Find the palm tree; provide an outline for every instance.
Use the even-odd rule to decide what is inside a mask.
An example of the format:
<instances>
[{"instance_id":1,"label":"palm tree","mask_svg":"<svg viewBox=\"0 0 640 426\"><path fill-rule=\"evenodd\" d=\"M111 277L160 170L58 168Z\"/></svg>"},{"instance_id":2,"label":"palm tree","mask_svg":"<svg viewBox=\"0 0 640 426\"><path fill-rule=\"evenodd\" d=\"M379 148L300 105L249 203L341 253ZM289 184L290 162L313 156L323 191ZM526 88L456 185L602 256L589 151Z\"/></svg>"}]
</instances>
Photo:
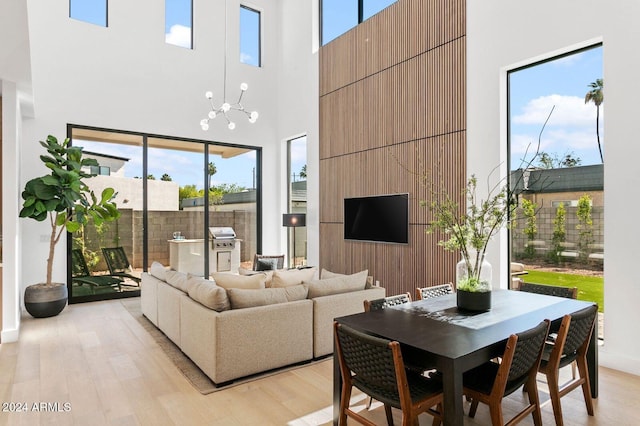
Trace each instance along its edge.
<instances>
[{"instance_id":1,"label":"palm tree","mask_svg":"<svg viewBox=\"0 0 640 426\"><path fill-rule=\"evenodd\" d=\"M604 162L603 157L599 133L599 108L603 101L603 79L596 79L596 81L591 83L588 85L591 89L586 93L585 98L585 104L592 101L595 105L597 110L596 121L596 130L598 146L599 151L602 163Z\"/></svg>"},{"instance_id":2,"label":"palm tree","mask_svg":"<svg viewBox=\"0 0 640 426\"><path fill-rule=\"evenodd\" d=\"M215 163L213 162L209 162L208 165L208 187L210 190L211 186L211 180L213 175L217 173L217 169Z\"/></svg>"}]
</instances>

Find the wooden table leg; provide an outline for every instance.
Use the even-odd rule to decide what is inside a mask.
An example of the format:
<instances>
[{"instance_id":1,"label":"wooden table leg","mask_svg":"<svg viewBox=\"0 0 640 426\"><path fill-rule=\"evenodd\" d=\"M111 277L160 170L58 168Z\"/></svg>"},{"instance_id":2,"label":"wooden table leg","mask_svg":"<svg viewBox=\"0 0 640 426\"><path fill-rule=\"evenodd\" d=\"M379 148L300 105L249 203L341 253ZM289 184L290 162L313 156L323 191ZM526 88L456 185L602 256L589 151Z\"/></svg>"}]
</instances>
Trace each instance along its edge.
<instances>
[{"instance_id":1,"label":"wooden table leg","mask_svg":"<svg viewBox=\"0 0 640 426\"><path fill-rule=\"evenodd\" d=\"M443 392L444 396L443 417L443 424L446 426L462 426L464 422L463 397L463 389L462 372L459 368L455 368L454 360L445 360L440 368L443 375Z\"/></svg>"}]
</instances>

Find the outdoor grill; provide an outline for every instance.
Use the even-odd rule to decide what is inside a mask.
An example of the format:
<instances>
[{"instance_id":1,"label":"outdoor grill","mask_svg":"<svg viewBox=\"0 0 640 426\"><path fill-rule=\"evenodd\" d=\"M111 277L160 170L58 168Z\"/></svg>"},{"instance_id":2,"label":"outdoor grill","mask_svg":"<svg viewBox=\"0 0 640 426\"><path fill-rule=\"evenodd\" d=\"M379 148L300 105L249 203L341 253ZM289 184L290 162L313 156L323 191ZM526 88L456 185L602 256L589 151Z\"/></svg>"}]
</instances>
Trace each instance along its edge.
<instances>
[{"instance_id":1,"label":"outdoor grill","mask_svg":"<svg viewBox=\"0 0 640 426\"><path fill-rule=\"evenodd\" d=\"M240 240L236 239L236 234L232 227L210 227L209 229L212 240L211 244L210 267L210 272L220 272L237 271L240 264Z\"/></svg>"}]
</instances>

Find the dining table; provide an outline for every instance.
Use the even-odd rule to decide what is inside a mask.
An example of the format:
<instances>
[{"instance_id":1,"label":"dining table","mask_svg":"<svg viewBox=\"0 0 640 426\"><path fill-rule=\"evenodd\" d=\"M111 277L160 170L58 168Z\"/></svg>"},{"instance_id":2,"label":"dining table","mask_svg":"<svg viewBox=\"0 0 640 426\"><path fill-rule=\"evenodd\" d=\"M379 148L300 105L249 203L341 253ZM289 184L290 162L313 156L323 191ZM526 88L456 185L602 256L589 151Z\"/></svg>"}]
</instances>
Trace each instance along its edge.
<instances>
[{"instance_id":1,"label":"dining table","mask_svg":"<svg viewBox=\"0 0 640 426\"><path fill-rule=\"evenodd\" d=\"M463 383L463 372L503 354L508 336L532 328L547 318L557 328L564 315L572 313L595 304L590 302L511 290L493 290L491 294L491 309L484 312L474 312L459 310L456 305L456 293L389 307L382 310L367 312L336 318L337 322L365 333L388 339L422 352L426 363L435 367L440 373L443 386L443 425L463 425L464 418ZM594 330L589 347L587 357L592 396L597 399L598 386L597 363L597 326ZM337 356L334 349L333 418L333 424L338 425L340 394L342 383Z\"/></svg>"}]
</instances>

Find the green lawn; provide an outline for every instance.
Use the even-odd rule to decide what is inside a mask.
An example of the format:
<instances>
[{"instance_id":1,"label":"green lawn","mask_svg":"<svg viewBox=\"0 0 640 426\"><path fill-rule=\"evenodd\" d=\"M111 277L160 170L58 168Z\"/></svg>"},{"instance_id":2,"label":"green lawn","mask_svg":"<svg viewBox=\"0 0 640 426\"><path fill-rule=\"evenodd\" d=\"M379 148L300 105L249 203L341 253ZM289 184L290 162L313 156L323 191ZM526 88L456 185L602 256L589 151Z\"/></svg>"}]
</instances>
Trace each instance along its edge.
<instances>
[{"instance_id":1,"label":"green lawn","mask_svg":"<svg viewBox=\"0 0 640 426\"><path fill-rule=\"evenodd\" d=\"M597 277L577 275L563 273L538 271L534 270L529 270L527 275L523 276L525 282L553 285L567 287L578 287L578 300L593 301L597 303L599 308L599 312L604 312L604 281L602 277Z\"/></svg>"}]
</instances>

